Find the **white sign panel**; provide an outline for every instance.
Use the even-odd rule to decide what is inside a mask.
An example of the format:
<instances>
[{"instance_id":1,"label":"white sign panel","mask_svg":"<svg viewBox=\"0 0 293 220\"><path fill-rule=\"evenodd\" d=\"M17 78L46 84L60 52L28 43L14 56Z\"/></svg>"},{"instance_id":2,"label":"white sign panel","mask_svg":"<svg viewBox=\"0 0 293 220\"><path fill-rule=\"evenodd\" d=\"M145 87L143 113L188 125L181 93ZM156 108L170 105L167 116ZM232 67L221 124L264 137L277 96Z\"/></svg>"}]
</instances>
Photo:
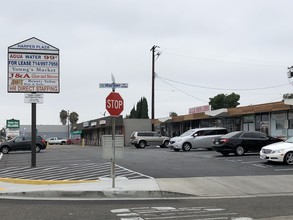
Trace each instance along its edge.
<instances>
[{"instance_id":1,"label":"white sign panel","mask_svg":"<svg viewBox=\"0 0 293 220\"><path fill-rule=\"evenodd\" d=\"M25 96L24 102L27 103L35 103L42 104L43 102L43 100L44 94L30 93L26 94L24 94Z\"/></svg>"},{"instance_id":2,"label":"white sign panel","mask_svg":"<svg viewBox=\"0 0 293 220\"><path fill-rule=\"evenodd\" d=\"M113 152L113 148L112 142L113 144L112 135L102 135L103 156L103 159L111 159L114 157ZM124 135L115 135L115 159L123 159L124 157Z\"/></svg>"},{"instance_id":3,"label":"white sign panel","mask_svg":"<svg viewBox=\"0 0 293 220\"><path fill-rule=\"evenodd\" d=\"M59 73L59 49L56 48L46 43L35 38L32 38L14 45L8 48L8 92L13 93L31 93L35 92L42 93L59 93L60 88L59 81L60 78Z\"/></svg>"}]
</instances>

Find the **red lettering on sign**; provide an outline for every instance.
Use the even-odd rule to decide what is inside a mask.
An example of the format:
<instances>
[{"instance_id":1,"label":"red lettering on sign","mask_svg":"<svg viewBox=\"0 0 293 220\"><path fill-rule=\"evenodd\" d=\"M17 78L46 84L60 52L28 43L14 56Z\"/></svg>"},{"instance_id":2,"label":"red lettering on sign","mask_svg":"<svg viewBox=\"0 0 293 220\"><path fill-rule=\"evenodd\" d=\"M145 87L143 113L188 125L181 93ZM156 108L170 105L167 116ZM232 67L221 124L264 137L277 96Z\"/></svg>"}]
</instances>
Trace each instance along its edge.
<instances>
[{"instance_id":1,"label":"red lettering on sign","mask_svg":"<svg viewBox=\"0 0 293 220\"><path fill-rule=\"evenodd\" d=\"M9 58L23 58L22 54L10 54Z\"/></svg>"}]
</instances>

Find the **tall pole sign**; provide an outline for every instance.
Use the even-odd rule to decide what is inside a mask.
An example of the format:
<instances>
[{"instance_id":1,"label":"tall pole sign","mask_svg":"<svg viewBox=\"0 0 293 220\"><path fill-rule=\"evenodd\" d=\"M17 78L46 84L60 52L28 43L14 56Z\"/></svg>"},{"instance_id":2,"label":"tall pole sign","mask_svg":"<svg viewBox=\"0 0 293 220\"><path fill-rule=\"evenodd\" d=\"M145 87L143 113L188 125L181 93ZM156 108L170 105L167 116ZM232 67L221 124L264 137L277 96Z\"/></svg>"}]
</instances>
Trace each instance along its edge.
<instances>
[{"instance_id":1,"label":"tall pole sign","mask_svg":"<svg viewBox=\"0 0 293 220\"><path fill-rule=\"evenodd\" d=\"M8 63L7 67L8 71L7 80L7 89L8 93L31 93L34 98L36 93L60 93L59 58L59 49L40 40L34 37L31 38L8 47ZM36 103L39 99L31 99L37 101L31 101L32 107L31 121L32 123L32 146L31 167L36 167Z\"/></svg>"},{"instance_id":2,"label":"tall pole sign","mask_svg":"<svg viewBox=\"0 0 293 220\"><path fill-rule=\"evenodd\" d=\"M112 83L100 83L99 86L101 88L112 88L112 92L106 97L106 109L112 117L112 148L111 167L112 187L113 188L115 188L115 154L116 156L115 147L115 133L116 133L115 129L116 125L115 122L115 118L119 116L123 110L124 108L124 101L122 97L121 97L119 93L115 92L116 87L119 88L128 88L128 83L115 83L115 79L113 75L111 74Z\"/></svg>"},{"instance_id":3,"label":"tall pole sign","mask_svg":"<svg viewBox=\"0 0 293 220\"><path fill-rule=\"evenodd\" d=\"M59 93L60 88L59 79L59 49L56 48L34 37L24 41L8 47L8 85L7 87L8 93Z\"/></svg>"}]
</instances>

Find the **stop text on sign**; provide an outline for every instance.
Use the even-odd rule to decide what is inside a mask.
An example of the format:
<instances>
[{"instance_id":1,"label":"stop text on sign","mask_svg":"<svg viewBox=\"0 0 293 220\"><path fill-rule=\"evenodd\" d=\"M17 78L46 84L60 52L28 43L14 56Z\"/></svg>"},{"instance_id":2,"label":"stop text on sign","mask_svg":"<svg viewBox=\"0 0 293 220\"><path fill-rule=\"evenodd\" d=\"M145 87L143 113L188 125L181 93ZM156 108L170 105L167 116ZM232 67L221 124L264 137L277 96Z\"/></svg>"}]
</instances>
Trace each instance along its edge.
<instances>
[{"instance_id":1,"label":"stop text on sign","mask_svg":"<svg viewBox=\"0 0 293 220\"><path fill-rule=\"evenodd\" d=\"M120 109L123 108L123 101L121 100L107 100L107 104L106 108Z\"/></svg>"}]
</instances>

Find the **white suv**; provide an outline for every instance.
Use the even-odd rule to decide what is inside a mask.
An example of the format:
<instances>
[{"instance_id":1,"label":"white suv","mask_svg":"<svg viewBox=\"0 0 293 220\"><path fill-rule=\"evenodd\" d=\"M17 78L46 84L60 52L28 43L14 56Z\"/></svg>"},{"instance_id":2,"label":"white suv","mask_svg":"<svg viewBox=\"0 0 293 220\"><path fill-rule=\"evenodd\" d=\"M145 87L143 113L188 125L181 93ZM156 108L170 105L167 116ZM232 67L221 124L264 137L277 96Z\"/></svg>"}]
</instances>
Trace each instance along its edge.
<instances>
[{"instance_id":1,"label":"white suv","mask_svg":"<svg viewBox=\"0 0 293 220\"><path fill-rule=\"evenodd\" d=\"M136 132L133 132L130 138L129 142L134 145L138 148L145 148L145 146L150 145L158 145L161 147L168 147L169 142L170 138L165 136L161 136L158 132L150 131L140 131Z\"/></svg>"},{"instance_id":2,"label":"white suv","mask_svg":"<svg viewBox=\"0 0 293 220\"><path fill-rule=\"evenodd\" d=\"M192 147L193 148L205 148L209 150L212 150L213 139L228 133L227 129L225 128L219 128L213 127L215 128L198 128L189 130L182 134L178 137L175 137L171 138L169 145L170 149L173 149L174 151L178 151L182 149L184 151L190 151Z\"/></svg>"}]
</instances>

